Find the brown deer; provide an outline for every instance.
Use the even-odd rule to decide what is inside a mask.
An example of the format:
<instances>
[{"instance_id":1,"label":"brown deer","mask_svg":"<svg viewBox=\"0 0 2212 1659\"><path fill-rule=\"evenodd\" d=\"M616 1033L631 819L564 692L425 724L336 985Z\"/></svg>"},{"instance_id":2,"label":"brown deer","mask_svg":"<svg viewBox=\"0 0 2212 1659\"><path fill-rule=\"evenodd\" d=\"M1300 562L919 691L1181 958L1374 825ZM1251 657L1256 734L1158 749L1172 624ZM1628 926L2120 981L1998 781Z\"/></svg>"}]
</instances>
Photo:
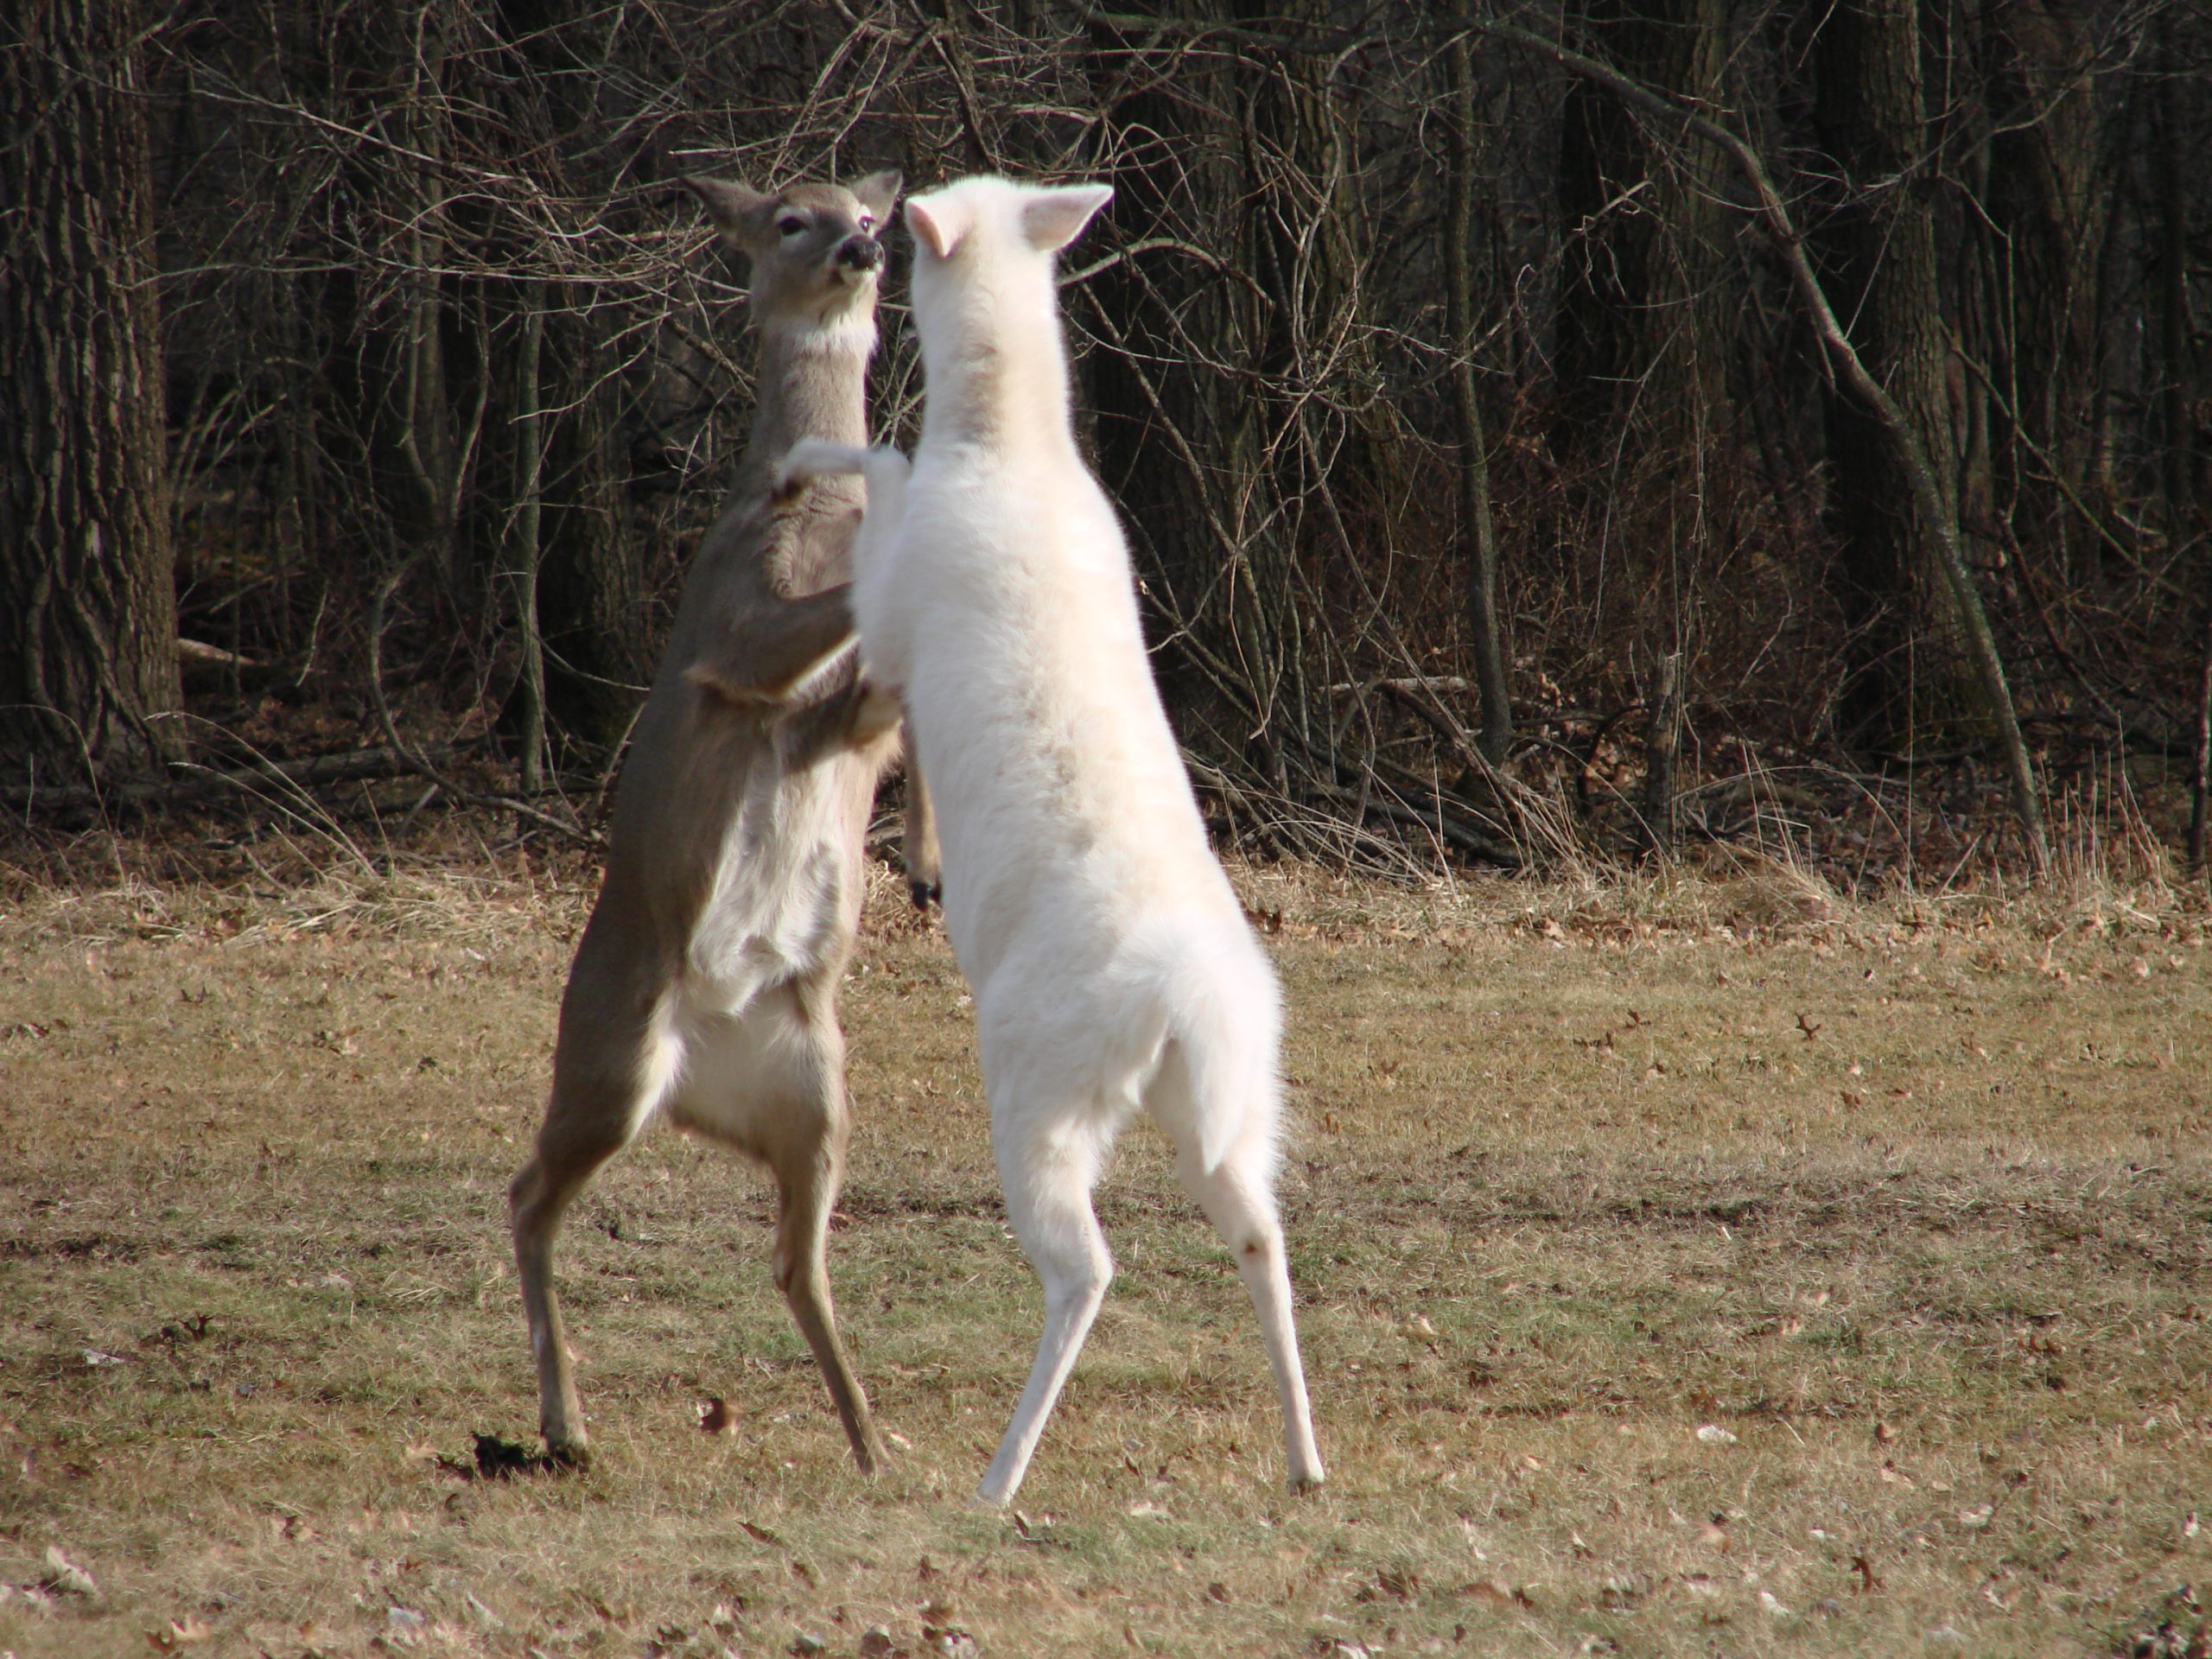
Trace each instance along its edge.
<instances>
[{"instance_id":1,"label":"brown deer","mask_svg":"<svg viewBox=\"0 0 2212 1659\"><path fill-rule=\"evenodd\" d=\"M836 1332L825 1268L825 1241L848 1137L843 1046L835 1001L861 907L864 832L879 773L895 747L897 709L860 681L846 589L849 548L861 516L862 490L849 480L785 497L772 491L776 463L796 440L813 436L865 443L864 383L884 253L879 237L901 181L887 171L846 188L803 183L773 194L713 180L686 179L730 243L748 256L760 363L754 423L727 506L693 561L666 653L640 718L619 786L603 887L579 946L562 1003L550 1100L533 1154L509 1192L515 1249L539 1381L542 1433L556 1460L585 1462L588 1440L553 1280L552 1246L563 1214L595 1171L660 1115L766 1164L778 1186L774 1276L820 1367L860 1468L873 1472L885 1452ZM918 904L934 887L935 856L918 778L909 777L908 871Z\"/></svg>"}]
</instances>

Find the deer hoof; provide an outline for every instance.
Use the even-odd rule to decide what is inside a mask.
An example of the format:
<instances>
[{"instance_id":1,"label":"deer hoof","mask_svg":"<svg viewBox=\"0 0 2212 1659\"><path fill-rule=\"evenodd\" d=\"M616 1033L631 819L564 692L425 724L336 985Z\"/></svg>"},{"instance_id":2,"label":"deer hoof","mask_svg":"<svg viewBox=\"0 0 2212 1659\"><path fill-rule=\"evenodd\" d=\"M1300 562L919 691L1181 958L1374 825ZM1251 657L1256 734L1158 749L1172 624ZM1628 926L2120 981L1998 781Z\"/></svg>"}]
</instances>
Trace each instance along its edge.
<instances>
[{"instance_id":1,"label":"deer hoof","mask_svg":"<svg viewBox=\"0 0 2212 1659\"><path fill-rule=\"evenodd\" d=\"M933 903L942 905L942 883L918 879L910 879L909 890L912 903L918 911L926 912Z\"/></svg>"},{"instance_id":2,"label":"deer hoof","mask_svg":"<svg viewBox=\"0 0 2212 1659\"><path fill-rule=\"evenodd\" d=\"M549 1439L547 1442L546 1462L556 1469L584 1472L592 1467L593 1457L589 1446L582 1441L556 1440Z\"/></svg>"}]
</instances>

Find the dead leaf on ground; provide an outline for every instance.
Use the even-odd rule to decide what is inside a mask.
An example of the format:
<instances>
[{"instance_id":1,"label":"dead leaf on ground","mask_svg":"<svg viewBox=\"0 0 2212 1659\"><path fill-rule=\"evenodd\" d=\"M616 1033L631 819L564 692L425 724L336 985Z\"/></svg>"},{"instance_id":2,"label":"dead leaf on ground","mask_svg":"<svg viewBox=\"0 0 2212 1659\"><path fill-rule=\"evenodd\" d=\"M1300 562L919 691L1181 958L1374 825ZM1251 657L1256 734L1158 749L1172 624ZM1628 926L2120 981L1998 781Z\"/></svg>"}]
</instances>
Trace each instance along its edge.
<instances>
[{"instance_id":1,"label":"dead leaf on ground","mask_svg":"<svg viewBox=\"0 0 2212 1659\"><path fill-rule=\"evenodd\" d=\"M40 1582L40 1587L50 1592L92 1597L99 1594L98 1586L89 1573L69 1560L59 1544L47 1548L45 1558L48 1572Z\"/></svg>"},{"instance_id":2,"label":"dead leaf on ground","mask_svg":"<svg viewBox=\"0 0 2212 1659\"><path fill-rule=\"evenodd\" d=\"M1497 1578L1488 1578L1462 1586L1459 1593L1469 1599L1495 1606L1533 1608L1534 1603L1526 1588L1514 1586Z\"/></svg>"},{"instance_id":3,"label":"dead leaf on ground","mask_svg":"<svg viewBox=\"0 0 2212 1659\"><path fill-rule=\"evenodd\" d=\"M188 1615L181 1619L172 1620L165 1629L146 1632L149 1645L159 1652L171 1652L180 1647L204 1643L211 1639L213 1632L210 1625L193 1616Z\"/></svg>"}]
</instances>

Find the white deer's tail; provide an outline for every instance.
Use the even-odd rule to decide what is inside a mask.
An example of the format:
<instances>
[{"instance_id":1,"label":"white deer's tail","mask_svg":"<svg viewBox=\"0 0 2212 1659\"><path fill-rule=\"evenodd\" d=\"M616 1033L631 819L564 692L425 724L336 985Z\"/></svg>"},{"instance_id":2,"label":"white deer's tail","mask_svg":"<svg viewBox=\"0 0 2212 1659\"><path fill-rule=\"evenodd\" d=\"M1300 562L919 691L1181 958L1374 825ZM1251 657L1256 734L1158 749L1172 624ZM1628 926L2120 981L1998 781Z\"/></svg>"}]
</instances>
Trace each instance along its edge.
<instances>
[{"instance_id":1,"label":"white deer's tail","mask_svg":"<svg viewBox=\"0 0 2212 1659\"><path fill-rule=\"evenodd\" d=\"M1271 968L1255 941L1240 929L1176 941L1160 965L1167 1009L1166 1038L1179 1047L1189 1084L1191 1122L1185 1132L1206 1173L1215 1172L1240 1144L1256 1137L1272 1166L1280 1119L1279 1050L1281 1018L1280 995Z\"/></svg>"}]
</instances>

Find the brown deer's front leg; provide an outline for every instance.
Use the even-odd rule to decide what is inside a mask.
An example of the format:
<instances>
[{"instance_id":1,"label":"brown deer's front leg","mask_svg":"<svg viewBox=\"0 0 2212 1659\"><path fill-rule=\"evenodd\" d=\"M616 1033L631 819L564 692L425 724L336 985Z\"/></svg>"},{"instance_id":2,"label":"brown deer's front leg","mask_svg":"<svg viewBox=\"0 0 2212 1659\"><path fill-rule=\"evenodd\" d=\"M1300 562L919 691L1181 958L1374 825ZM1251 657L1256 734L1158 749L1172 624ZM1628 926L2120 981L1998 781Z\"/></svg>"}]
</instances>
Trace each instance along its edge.
<instances>
[{"instance_id":1,"label":"brown deer's front leg","mask_svg":"<svg viewBox=\"0 0 2212 1659\"><path fill-rule=\"evenodd\" d=\"M717 632L709 647L684 671L684 678L730 702L742 705L771 706L785 702L809 677L849 646L855 637L846 583L802 597L778 601L748 612Z\"/></svg>"},{"instance_id":2,"label":"brown deer's front leg","mask_svg":"<svg viewBox=\"0 0 2212 1659\"><path fill-rule=\"evenodd\" d=\"M916 907L925 912L933 900L942 904L942 865L931 800L919 766L910 728L906 737L905 859L910 893Z\"/></svg>"}]
</instances>

